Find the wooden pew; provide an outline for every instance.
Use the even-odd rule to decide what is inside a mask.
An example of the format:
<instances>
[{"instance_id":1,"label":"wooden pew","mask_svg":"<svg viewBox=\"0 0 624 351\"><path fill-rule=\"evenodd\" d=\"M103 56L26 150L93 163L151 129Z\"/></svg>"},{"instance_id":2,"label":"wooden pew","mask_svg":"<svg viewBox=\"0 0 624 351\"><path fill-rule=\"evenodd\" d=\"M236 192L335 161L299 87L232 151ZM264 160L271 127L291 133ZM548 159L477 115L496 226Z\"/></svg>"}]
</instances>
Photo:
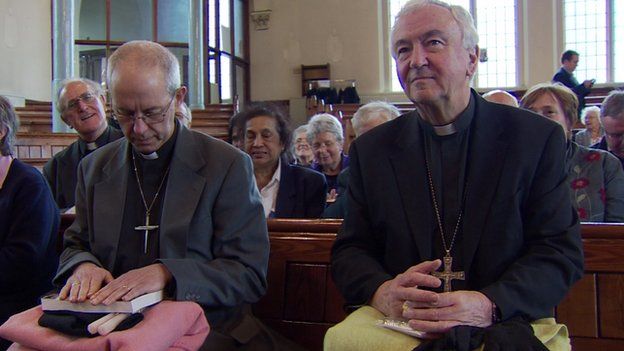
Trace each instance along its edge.
<instances>
[{"instance_id":1,"label":"wooden pew","mask_svg":"<svg viewBox=\"0 0 624 351\"><path fill-rule=\"evenodd\" d=\"M285 220L275 219L268 222L271 244L271 249L268 280L269 288L266 295L254 308L255 314L280 332L311 350L322 350L323 331L342 319L346 315L342 309L343 300L330 277L330 250L341 221L315 220ZM567 325L571 334L573 349L578 351L603 350L624 350L624 225L612 224L582 224L582 231L585 259L585 276L573 287L568 295L556 309L557 320Z\"/></svg>"},{"instance_id":2,"label":"wooden pew","mask_svg":"<svg viewBox=\"0 0 624 351\"><path fill-rule=\"evenodd\" d=\"M50 102L29 102L26 106L15 108L20 120L20 127L18 131L16 145L17 157L41 170L47 160L76 140L78 136L74 133L52 133L52 108ZM221 139L226 139L229 120L233 113L235 107L231 104L216 104L207 106L204 110L192 110L193 118L190 128Z\"/></svg>"},{"instance_id":3,"label":"wooden pew","mask_svg":"<svg viewBox=\"0 0 624 351\"><path fill-rule=\"evenodd\" d=\"M342 220L299 220L275 219L268 221L271 249L269 262L268 289L266 294L254 307L254 313L277 331L310 350L321 350L324 334L328 328L344 319L346 315L342 308L344 301L332 280L329 267L331 247Z\"/></svg>"},{"instance_id":4,"label":"wooden pew","mask_svg":"<svg viewBox=\"0 0 624 351\"><path fill-rule=\"evenodd\" d=\"M254 307L254 313L274 329L310 350L322 350L323 337L327 329L342 320L346 315L342 308L344 301L331 279L330 268L330 251L341 223L341 220L306 220L270 219L268 225L271 247L268 276L268 289L266 294ZM585 256L585 276L574 286L555 311L558 321L567 325L571 335L573 350L578 351L611 350L624 350L624 224L582 224L582 233ZM60 235L73 221L73 215L62 215Z\"/></svg>"},{"instance_id":5,"label":"wooden pew","mask_svg":"<svg viewBox=\"0 0 624 351\"><path fill-rule=\"evenodd\" d=\"M18 132L16 140L16 145L17 158L36 167L41 170L46 162L54 155L65 148L76 140L78 136L74 133L61 133L39 132Z\"/></svg>"}]
</instances>

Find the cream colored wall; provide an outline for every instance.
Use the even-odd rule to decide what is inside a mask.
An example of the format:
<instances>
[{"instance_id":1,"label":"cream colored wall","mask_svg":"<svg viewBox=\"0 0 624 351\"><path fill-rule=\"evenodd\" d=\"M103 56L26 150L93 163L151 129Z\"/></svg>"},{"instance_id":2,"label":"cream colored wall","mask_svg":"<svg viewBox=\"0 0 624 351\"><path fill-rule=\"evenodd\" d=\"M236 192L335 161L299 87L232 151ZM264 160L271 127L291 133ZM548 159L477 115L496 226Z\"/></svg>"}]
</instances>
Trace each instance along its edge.
<instances>
[{"instance_id":1,"label":"cream colored wall","mask_svg":"<svg viewBox=\"0 0 624 351\"><path fill-rule=\"evenodd\" d=\"M563 50L563 38L558 23L561 19L560 8L557 4L561 0L524 0L523 13L522 24L524 29L521 37L523 46L521 58L521 70L524 74L521 78L521 88L527 88L538 83L549 81L555 72L559 67L559 59L560 55Z\"/></svg>"},{"instance_id":2,"label":"cream colored wall","mask_svg":"<svg viewBox=\"0 0 624 351\"><path fill-rule=\"evenodd\" d=\"M272 100L291 99L300 106L300 65L331 63L332 79L356 79L359 93L365 101L375 98L387 98L393 101L406 100L402 94L388 94L386 90L385 53L382 34L385 27L381 13L385 0L262 0L260 6L269 7L272 11L270 29L263 31L255 31L250 23L251 95L252 100ZM51 101L51 56L50 33L51 7L49 1L37 0L0 0L0 94L24 98ZM522 26L525 30L521 36L521 89L549 79L558 66L558 55L562 48L560 31L556 30L561 19L559 8L561 0L519 0ZM254 0L251 0L251 9L254 10Z\"/></svg>"},{"instance_id":3,"label":"cream colored wall","mask_svg":"<svg viewBox=\"0 0 624 351\"><path fill-rule=\"evenodd\" d=\"M358 90L364 101L372 99L405 100L404 94L389 94L386 87L387 75L383 56L387 51L381 35L385 26L382 19L382 10L385 0L262 0L263 6L270 6L272 11L269 30L256 31L250 23L251 89L251 100L299 99L301 77L298 69L301 64L321 64L330 62L332 79L356 79ZM559 0L519 0L520 24L524 30L520 37L520 70L522 74L519 88L524 88L550 79L558 67L558 59L561 48L561 34L556 31L559 15L557 11ZM341 55L330 55L327 44L335 30L341 44Z\"/></svg>"},{"instance_id":4,"label":"cream colored wall","mask_svg":"<svg viewBox=\"0 0 624 351\"><path fill-rule=\"evenodd\" d=\"M378 37L381 24L380 8L381 0L271 0L270 5L272 10L269 30L256 31L250 23L251 86L252 100L273 100L297 97L301 92L301 81L300 66L329 63L332 79L357 79L358 91L362 93L374 93L380 91L383 76L381 70L381 41Z\"/></svg>"},{"instance_id":5,"label":"cream colored wall","mask_svg":"<svg viewBox=\"0 0 624 351\"><path fill-rule=\"evenodd\" d=\"M0 0L0 95L9 96L16 105L23 105L23 99L29 99L51 101L51 6L49 1L37 0Z\"/></svg>"}]
</instances>

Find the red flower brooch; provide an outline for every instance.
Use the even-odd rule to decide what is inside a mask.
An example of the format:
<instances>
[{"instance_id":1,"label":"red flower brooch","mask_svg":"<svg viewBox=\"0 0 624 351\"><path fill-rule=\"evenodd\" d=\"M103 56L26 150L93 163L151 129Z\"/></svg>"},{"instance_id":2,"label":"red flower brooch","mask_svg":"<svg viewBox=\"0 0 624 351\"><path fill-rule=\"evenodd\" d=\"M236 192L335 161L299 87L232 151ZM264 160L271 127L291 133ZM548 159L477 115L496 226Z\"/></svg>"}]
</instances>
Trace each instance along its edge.
<instances>
[{"instance_id":1,"label":"red flower brooch","mask_svg":"<svg viewBox=\"0 0 624 351\"><path fill-rule=\"evenodd\" d=\"M584 188L588 186L589 182L590 181L586 178L580 178L572 181L571 187L576 190Z\"/></svg>"},{"instance_id":2,"label":"red flower brooch","mask_svg":"<svg viewBox=\"0 0 624 351\"><path fill-rule=\"evenodd\" d=\"M592 162L592 161L596 161L600 159L600 154L597 152L591 152L586 156L586 160Z\"/></svg>"}]
</instances>

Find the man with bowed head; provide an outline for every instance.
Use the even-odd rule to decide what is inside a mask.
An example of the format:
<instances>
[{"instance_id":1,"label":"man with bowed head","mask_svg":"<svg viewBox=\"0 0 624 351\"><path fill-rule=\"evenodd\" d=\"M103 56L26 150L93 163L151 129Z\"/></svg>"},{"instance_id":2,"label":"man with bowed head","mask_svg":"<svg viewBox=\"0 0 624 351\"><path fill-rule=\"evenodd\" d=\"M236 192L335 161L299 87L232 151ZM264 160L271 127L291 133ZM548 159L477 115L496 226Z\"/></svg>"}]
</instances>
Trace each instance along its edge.
<instances>
[{"instance_id":1,"label":"man with bowed head","mask_svg":"<svg viewBox=\"0 0 624 351\"><path fill-rule=\"evenodd\" d=\"M541 349L570 345L565 326L555 324L552 312L584 270L578 219L570 201L564 171L565 136L560 125L524 110L485 101L469 85L478 63L478 37L471 16L465 9L435 0L414 0L407 2L396 18L391 35L392 52L403 89L415 105L415 110L381 125L355 140L350 149L350 176L347 194L347 214L332 251L332 275L347 304L357 309L347 319L329 330L325 338L325 350L377 349L410 350L421 343L418 339L376 328L374 322L385 317L405 320L405 327L420 331L423 338L435 340L420 348L470 349L468 344L485 342L486 349ZM547 338L544 329L556 331Z\"/></svg>"},{"instance_id":2,"label":"man with bowed head","mask_svg":"<svg viewBox=\"0 0 624 351\"><path fill-rule=\"evenodd\" d=\"M111 91L111 107L125 137L106 146L84 159L79 166L76 196L76 219L64 234L64 246L55 283L62 286L60 297L72 301L89 301L94 304L109 304L118 300L130 300L143 294L163 289L175 300L195 301L203 307L212 329L203 347L216 350L252 349L268 339L262 324L250 315L249 304L256 302L265 292L269 245L262 205L254 183L252 165L248 156L224 142L183 127L175 116L176 107L181 107L187 89L180 85L179 63L174 55L161 45L146 41L131 41L119 47L109 59L107 71L108 85Z\"/></svg>"}]
</instances>

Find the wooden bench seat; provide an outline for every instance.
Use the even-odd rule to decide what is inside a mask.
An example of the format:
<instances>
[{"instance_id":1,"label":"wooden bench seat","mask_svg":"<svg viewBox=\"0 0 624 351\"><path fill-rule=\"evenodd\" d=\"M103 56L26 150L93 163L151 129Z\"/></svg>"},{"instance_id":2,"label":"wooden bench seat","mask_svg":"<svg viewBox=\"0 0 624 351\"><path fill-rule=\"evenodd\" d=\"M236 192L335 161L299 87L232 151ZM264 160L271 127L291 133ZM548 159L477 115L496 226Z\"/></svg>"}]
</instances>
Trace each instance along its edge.
<instances>
[{"instance_id":1,"label":"wooden bench seat","mask_svg":"<svg viewBox=\"0 0 624 351\"><path fill-rule=\"evenodd\" d=\"M310 350L322 350L323 338L326 330L343 319L347 315L343 310L344 301L332 280L330 272L330 251L341 223L341 220L314 220L270 219L268 223L271 247L268 276L268 289L266 294L254 307L254 313L274 329ZM582 233L585 256L585 276L573 287L568 295L556 309L557 320L567 325L571 334L573 349L577 351L612 350L624 350L624 225L612 224L582 224ZM72 223L74 215L62 215L60 234Z\"/></svg>"}]
</instances>

